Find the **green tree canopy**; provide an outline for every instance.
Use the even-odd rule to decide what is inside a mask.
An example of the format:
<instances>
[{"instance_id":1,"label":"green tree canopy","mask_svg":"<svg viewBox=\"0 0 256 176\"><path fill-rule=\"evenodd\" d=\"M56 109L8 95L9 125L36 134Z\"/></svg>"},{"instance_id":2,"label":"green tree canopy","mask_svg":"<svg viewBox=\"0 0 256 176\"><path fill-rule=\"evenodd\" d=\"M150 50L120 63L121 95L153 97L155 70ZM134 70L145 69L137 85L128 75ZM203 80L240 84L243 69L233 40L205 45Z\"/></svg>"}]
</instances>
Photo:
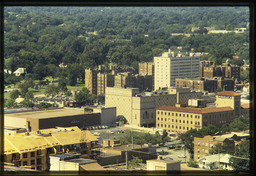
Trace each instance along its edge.
<instances>
[{"instance_id":1,"label":"green tree canopy","mask_svg":"<svg viewBox=\"0 0 256 176\"><path fill-rule=\"evenodd\" d=\"M76 94L75 99L78 104L78 105L82 106L88 103L92 103L95 99L95 98L91 93L90 95L90 91L86 88L82 88L82 90L78 93Z\"/></svg>"}]
</instances>

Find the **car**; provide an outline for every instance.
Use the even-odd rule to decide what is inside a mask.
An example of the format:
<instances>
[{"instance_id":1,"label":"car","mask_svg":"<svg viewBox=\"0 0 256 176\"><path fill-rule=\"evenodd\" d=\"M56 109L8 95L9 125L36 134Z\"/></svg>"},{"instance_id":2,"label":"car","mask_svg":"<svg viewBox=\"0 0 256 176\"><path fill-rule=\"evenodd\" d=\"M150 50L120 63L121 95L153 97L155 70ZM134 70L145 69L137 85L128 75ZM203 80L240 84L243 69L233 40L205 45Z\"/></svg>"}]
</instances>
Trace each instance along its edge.
<instances>
[{"instance_id":1,"label":"car","mask_svg":"<svg viewBox=\"0 0 256 176\"><path fill-rule=\"evenodd\" d=\"M92 134L95 134L93 135L100 136L100 133L98 132L96 132Z\"/></svg>"},{"instance_id":2,"label":"car","mask_svg":"<svg viewBox=\"0 0 256 176\"><path fill-rule=\"evenodd\" d=\"M186 158L186 156L182 155L178 155L178 158Z\"/></svg>"},{"instance_id":3,"label":"car","mask_svg":"<svg viewBox=\"0 0 256 176\"><path fill-rule=\"evenodd\" d=\"M181 148L183 146L179 145L175 145L175 148Z\"/></svg>"},{"instance_id":4,"label":"car","mask_svg":"<svg viewBox=\"0 0 256 176\"><path fill-rule=\"evenodd\" d=\"M173 149L177 148L173 145L172 145L167 148L171 149Z\"/></svg>"},{"instance_id":5,"label":"car","mask_svg":"<svg viewBox=\"0 0 256 176\"><path fill-rule=\"evenodd\" d=\"M114 132L109 130L108 129L107 133L114 134Z\"/></svg>"},{"instance_id":6,"label":"car","mask_svg":"<svg viewBox=\"0 0 256 176\"><path fill-rule=\"evenodd\" d=\"M124 133L124 131L123 130L119 130L116 132L120 133Z\"/></svg>"}]
</instances>

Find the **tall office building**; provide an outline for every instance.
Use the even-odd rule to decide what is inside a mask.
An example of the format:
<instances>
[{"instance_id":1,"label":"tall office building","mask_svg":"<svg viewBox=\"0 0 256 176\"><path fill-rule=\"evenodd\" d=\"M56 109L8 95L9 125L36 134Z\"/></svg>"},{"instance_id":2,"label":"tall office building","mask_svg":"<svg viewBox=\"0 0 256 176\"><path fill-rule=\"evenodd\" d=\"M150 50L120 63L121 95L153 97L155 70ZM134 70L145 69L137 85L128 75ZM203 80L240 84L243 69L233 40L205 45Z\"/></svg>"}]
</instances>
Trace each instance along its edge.
<instances>
[{"instance_id":1,"label":"tall office building","mask_svg":"<svg viewBox=\"0 0 256 176\"><path fill-rule=\"evenodd\" d=\"M187 53L189 52L184 53L178 52L179 53L174 52L169 49L169 51L162 54L162 56L158 57L154 57L154 63L155 67L154 76L154 89L157 90L160 88L164 87L168 87L175 86L175 79L178 78L192 78L199 77L200 75L200 58L201 52L200 54L194 53Z\"/></svg>"}]
</instances>

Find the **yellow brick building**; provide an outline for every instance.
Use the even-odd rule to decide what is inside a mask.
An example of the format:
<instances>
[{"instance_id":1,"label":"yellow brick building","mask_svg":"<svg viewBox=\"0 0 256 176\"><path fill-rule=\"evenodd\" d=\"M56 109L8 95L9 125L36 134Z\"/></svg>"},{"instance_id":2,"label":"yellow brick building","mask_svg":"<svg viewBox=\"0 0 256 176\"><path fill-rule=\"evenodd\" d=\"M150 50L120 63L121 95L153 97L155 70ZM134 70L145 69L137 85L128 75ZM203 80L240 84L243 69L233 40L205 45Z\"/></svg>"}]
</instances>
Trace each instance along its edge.
<instances>
[{"instance_id":1,"label":"yellow brick building","mask_svg":"<svg viewBox=\"0 0 256 176\"><path fill-rule=\"evenodd\" d=\"M204 126L207 126L208 124L212 124L218 127L226 123L230 123L234 118L234 110L230 107L207 108L201 109L203 108L189 108L183 107L167 106L163 106L156 109L156 127L159 128L164 129L168 132L172 132L183 133L189 130L194 129L200 129Z\"/></svg>"},{"instance_id":2,"label":"yellow brick building","mask_svg":"<svg viewBox=\"0 0 256 176\"><path fill-rule=\"evenodd\" d=\"M156 120L156 108L162 106L174 106L177 101L182 104L188 104L188 99L195 98L200 98L202 93L198 92L190 92L189 88L170 88L165 91L153 92L148 92L141 94L138 88L125 88L111 87L107 87L106 90L105 107L116 107L117 115L123 115L127 120L130 125L139 126L151 127L155 126Z\"/></svg>"},{"instance_id":3,"label":"yellow brick building","mask_svg":"<svg viewBox=\"0 0 256 176\"><path fill-rule=\"evenodd\" d=\"M220 107L229 106L234 109L235 113L235 115L236 117L240 115L241 113L241 106L240 99L241 95L233 91L223 91L216 94L216 99L215 104L216 102L216 107Z\"/></svg>"},{"instance_id":4,"label":"yellow brick building","mask_svg":"<svg viewBox=\"0 0 256 176\"><path fill-rule=\"evenodd\" d=\"M44 170L49 170L49 156L59 153L65 153L71 151L75 151L80 152L89 156L91 153L91 149L100 146L97 144L98 140L89 130L82 131L77 127L64 127L66 128L59 127L48 129L27 133L22 133L4 134L4 162L13 164L19 167L30 166L32 169L46 171Z\"/></svg>"}]
</instances>

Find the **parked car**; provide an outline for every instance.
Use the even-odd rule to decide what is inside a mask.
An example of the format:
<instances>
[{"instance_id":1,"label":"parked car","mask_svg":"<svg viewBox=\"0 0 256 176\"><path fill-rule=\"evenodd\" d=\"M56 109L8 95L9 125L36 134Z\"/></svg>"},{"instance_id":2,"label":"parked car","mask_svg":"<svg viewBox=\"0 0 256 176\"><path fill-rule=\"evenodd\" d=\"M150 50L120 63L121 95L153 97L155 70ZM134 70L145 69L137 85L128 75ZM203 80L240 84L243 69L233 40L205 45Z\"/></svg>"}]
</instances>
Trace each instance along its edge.
<instances>
[{"instance_id":1,"label":"parked car","mask_svg":"<svg viewBox=\"0 0 256 176\"><path fill-rule=\"evenodd\" d=\"M92 134L95 134L93 135L100 136L100 133L98 132L96 132Z\"/></svg>"},{"instance_id":2,"label":"parked car","mask_svg":"<svg viewBox=\"0 0 256 176\"><path fill-rule=\"evenodd\" d=\"M114 134L114 132L109 130L108 129L107 133Z\"/></svg>"},{"instance_id":3,"label":"parked car","mask_svg":"<svg viewBox=\"0 0 256 176\"><path fill-rule=\"evenodd\" d=\"M171 149L175 149L175 145L172 145L167 148Z\"/></svg>"},{"instance_id":4,"label":"parked car","mask_svg":"<svg viewBox=\"0 0 256 176\"><path fill-rule=\"evenodd\" d=\"M120 133L124 133L124 131L123 130L119 130L116 132Z\"/></svg>"},{"instance_id":5,"label":"parked car","mask_svg":"<svg viewBox=\"0 0 256 176\"><path fill-rule=\"evenodd\" d=\"M186 158L186 156L182 155L178 155L178 158Z\"/></svg>"}]
</instances>

